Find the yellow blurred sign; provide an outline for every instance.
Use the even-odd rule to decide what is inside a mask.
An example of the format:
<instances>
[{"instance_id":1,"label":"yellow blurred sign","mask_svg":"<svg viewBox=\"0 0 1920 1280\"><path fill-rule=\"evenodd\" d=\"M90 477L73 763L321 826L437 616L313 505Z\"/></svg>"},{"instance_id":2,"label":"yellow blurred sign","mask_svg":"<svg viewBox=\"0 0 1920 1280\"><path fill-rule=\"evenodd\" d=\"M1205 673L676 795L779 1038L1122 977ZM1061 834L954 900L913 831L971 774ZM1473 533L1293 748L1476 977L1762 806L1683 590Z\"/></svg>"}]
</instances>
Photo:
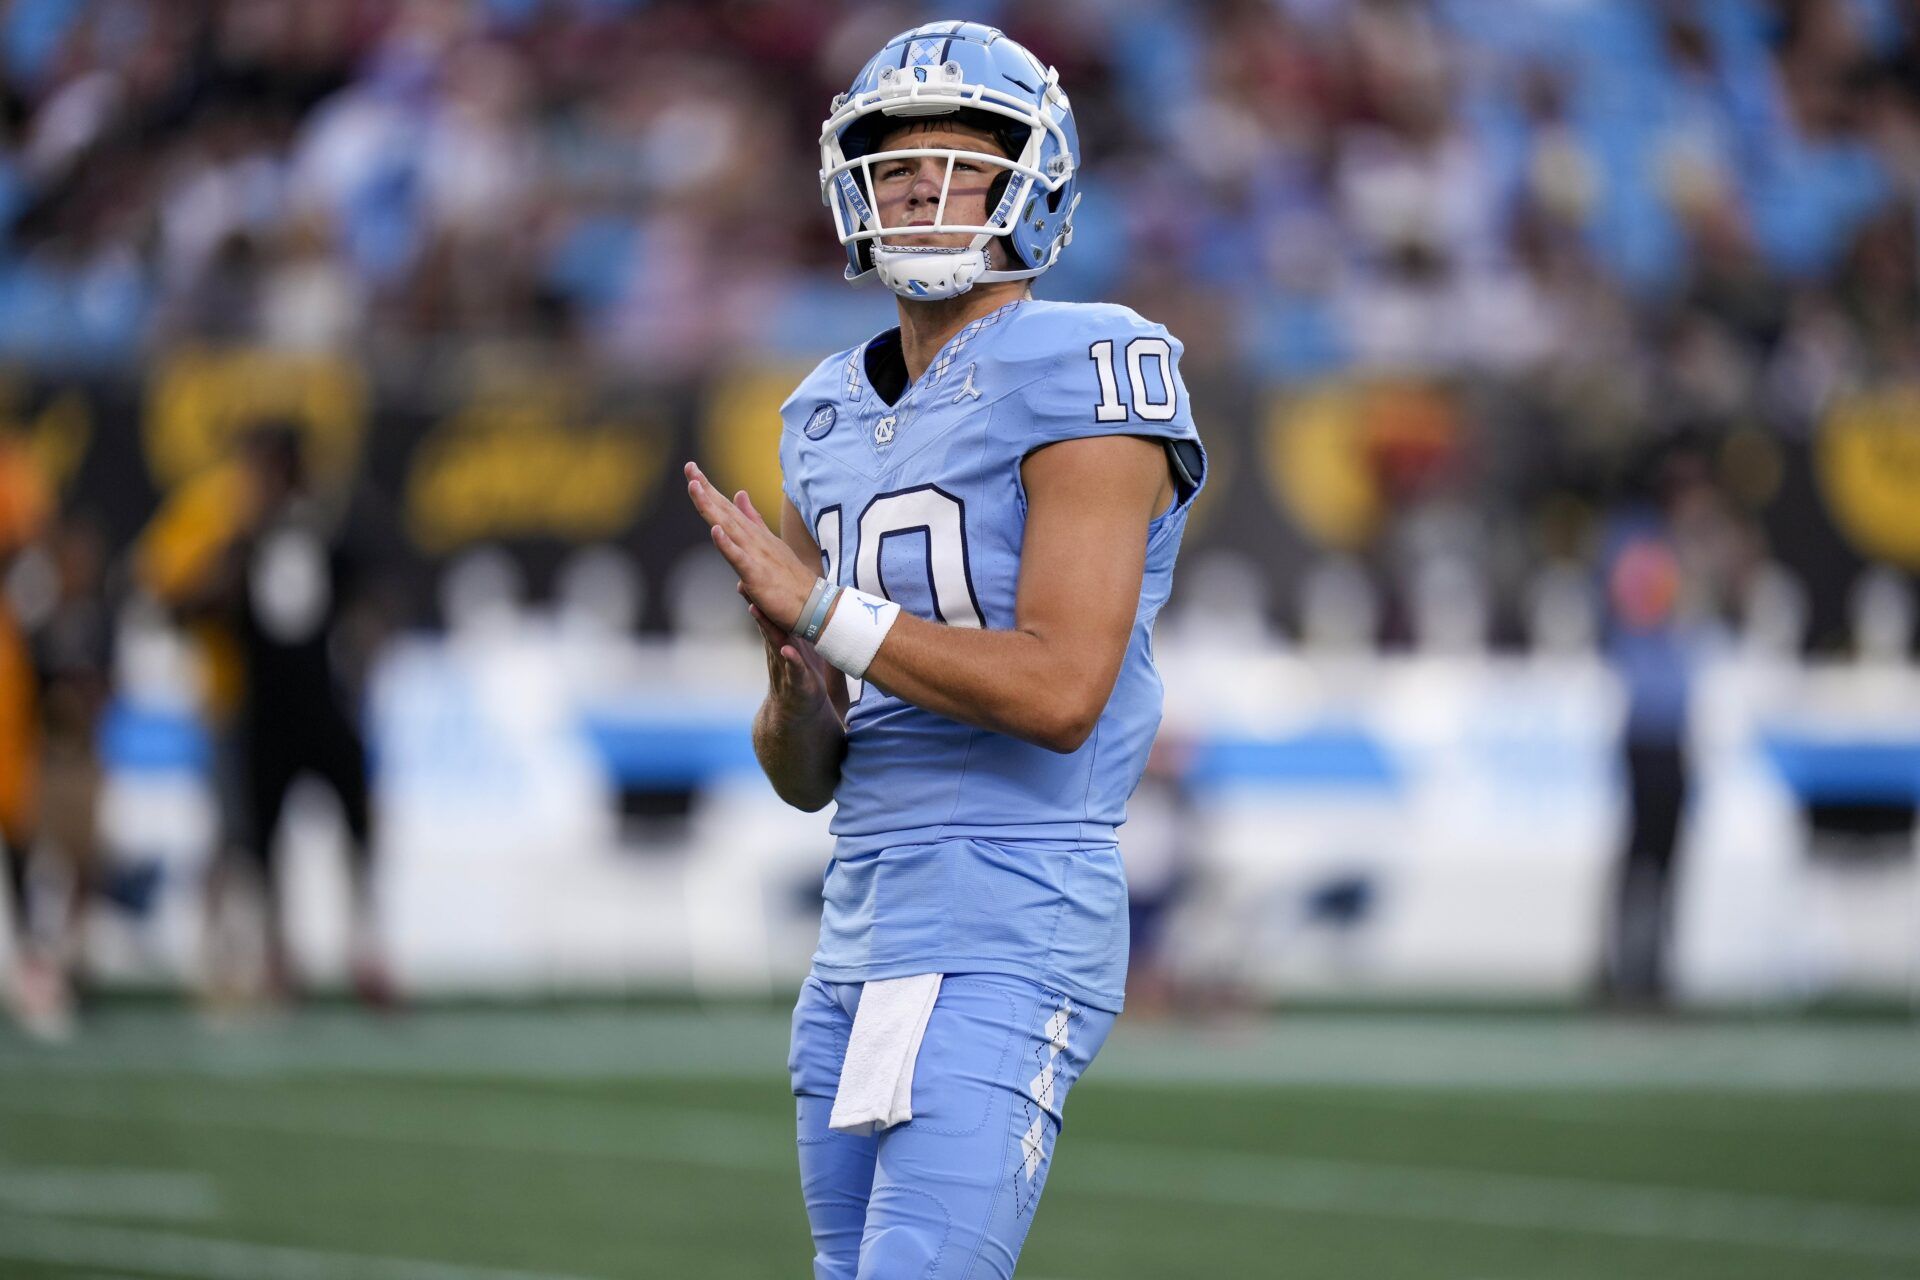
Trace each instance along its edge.
<instances>
[{"instance_id":1,"label":"yellow blurred sign","mask_svg":"<svg viewBox=\"0 0 1920 1280\"><path fill-rule=\"evenodd\" d=\"M1816 443L1816 470L1824 499L1837 525L1863 555L1920 570L1920 385L1907 384L1854 394L1837 400L1822 422Z\"/></svg>"},{"instance_id":2,"label":"yellow blurred sign","mask_svg":"<svg viewBox=\"0 0 1920 1280\"><path fill-rule=\"evenodd\" d=\"M701 466L728 495L744 487L768 523L777 528L782 499L779 448L782 427L779 408L808 370L790 366L768 366L737 371L723 378L708 397L702 432Z\"/></svg>"},{"instance_id":3,"label":"yellow blurred sign","mask_svg":"<svg viewBox=\"0 0 1920 1280\"><path fill-rule=\"evenodd\" d=\"M666 458L666 430L657 423L607 422L577 427L575 401L555 385L533 382L489 392L432 431L415 451L406 487L405 516L409 535L420 550L437 555L474 541L545 536L578 542L617 536L633 523L658 483Z\"/></svg>"},{"instance_id":4,"label":"yellow blurred sign","mask_svg":"<svg viewBox=\"0 0 1920 1280\"><path fill-rule=\"evenodd\" d=\"M1378 524L1383 506L1366 451L1362 425L1362 392L1350 386L1339 385L1316 390L1301 397L1277 397L1269 407L1265 424L1264 476L1276 503L1305 532L1330 548L1353 549L1368 541Z\"/></svg>"},{"instance_id":5,"label":"yellow blurred sign","mask_svg":"<svg viewBox=\"0 0 1920 1280\"><path fill-rule=\"evenodd\" d=\"M94 432L93 409L81 390L70 387L58 393L39 408L28 413L17 408L21 389L9 380L0 379L0 435L18 438L26 456L50 495L62 493L76 474L92 442Z\"/></svg>"},{"instance_id":6,"label":"yellow blurred sign","mask_svg":"<svg viewBox=\"0 0 1920 1280\"><path fill-rule=\"evenodd\" d=\"M1444 482L1457 468L1463 433L1459 408L1448 390L1418 380L1391 379L1329 384L1306 392L1276 395L1266 414L1264 473L1275 502L1300 528L1328 548L1358 550L1373 537L1389 507L1416 499Z\"/></svg>"},{"instance_id":7,"label":"yellow blurred sign","mask_svg":"<svg viewBox=\"0 0 1920 1280\"><path fill-rule=\"evenodd\" d=\"M357 463L367 415L366 379L358 365L340 356L286 353L252 349L221 350L190 348L168 354L157 362L148 384L142 427L148 465L158 488L169 489L224 460L247 430L270 418L284 421L304 431L308 465L316 481L325 486L349 480Z\"/></svg>"}]
</instances>

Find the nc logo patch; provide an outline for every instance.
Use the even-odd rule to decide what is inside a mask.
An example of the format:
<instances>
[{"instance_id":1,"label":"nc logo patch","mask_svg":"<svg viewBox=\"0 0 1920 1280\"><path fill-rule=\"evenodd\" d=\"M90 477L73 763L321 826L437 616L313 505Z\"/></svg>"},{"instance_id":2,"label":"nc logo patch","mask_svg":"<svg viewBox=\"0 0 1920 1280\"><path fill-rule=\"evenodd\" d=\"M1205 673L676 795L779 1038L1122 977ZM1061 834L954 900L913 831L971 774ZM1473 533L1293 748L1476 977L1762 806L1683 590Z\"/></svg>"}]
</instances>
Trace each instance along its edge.
<instances>
[{"instance_id":1,"label":"nc logo patch","mask_svg":"<svg viewBox=\"0 0 1920 1280\"><path fill-rule=\"evenodd\" d=\"M897 415L890 414L879 418L874 427L874 444L882 446L890 444L894 439L897 420Z\"/></svg>"},{"instance_id":2,"label":"nc logo patch","mask_svg":"<svg viewBox=\"0 0 1920 1280\"><path fill-rule=\"evenodd\" d=\"M837 416L834 406L830 404L822 404L811 414L804 427L806 437L816 441L824 438L834 427Z\"/></svg>"}]
</instances>

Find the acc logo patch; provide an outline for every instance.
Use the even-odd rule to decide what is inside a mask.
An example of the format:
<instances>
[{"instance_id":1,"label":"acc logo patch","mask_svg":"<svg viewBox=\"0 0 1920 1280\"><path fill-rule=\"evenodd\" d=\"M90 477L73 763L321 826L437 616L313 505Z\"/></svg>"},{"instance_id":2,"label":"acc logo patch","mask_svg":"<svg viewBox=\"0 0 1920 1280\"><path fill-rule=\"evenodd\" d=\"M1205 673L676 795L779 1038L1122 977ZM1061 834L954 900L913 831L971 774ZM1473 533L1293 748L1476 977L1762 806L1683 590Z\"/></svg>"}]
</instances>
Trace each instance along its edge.
<instances>
[{"instance_id":1,"label":"acc logo patch","mask_svg":"<svg viewBox=\"0 0 1920 1280\"><path fill-rule=\"evenodd\" d=\"M825 437L834 427L837 415L834 406L830 404L822 404L814 411L805 424L804 433L809 439L819 440Z\"/></svg>"}]
</instances>

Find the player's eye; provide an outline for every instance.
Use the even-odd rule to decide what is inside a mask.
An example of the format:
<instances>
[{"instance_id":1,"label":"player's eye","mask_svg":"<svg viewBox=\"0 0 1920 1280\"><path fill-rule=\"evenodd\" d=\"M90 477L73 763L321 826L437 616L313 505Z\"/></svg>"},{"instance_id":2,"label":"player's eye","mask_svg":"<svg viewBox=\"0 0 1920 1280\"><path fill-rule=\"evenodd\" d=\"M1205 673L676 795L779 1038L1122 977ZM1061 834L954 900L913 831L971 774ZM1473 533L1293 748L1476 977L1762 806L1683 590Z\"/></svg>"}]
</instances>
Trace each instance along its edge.
<instances>
[{"instance_id":1,"label":"player's eye","mask_svg":"<svg viewBox=\"0 0 1920 1280\"><path fill-rule=\"evenodd\" d=\"M912 169L904 163L896 162L883 167L881 174L882 179L891 179L909 175Z\"/></svg>"}]
</instances>

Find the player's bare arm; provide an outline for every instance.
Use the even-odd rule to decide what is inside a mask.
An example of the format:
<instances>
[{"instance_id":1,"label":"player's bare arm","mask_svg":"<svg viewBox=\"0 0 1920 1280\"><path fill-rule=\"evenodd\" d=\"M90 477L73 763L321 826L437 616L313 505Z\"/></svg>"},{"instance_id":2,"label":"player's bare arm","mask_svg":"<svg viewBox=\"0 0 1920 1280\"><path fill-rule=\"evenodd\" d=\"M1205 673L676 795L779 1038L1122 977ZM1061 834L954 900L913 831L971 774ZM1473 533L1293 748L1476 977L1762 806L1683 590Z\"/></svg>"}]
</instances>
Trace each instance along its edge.
<instances>
[{"instance_id":1,"label":"player's bare arm","mask_svg":"<svg viewBox=\"0 0 1920 1280\"><path fill-rule=\"evenodd\" d=\"M1002 631L955 628L909 616L899 618L864 675L879 688L940 715L1067 753L1083 744L1111 694L1138 606L1149 522L1173 497L1164 451L1157 442L1124 435L1063 441L1032 453L1021 468L1028 504L1015 628ZM741 495L729 503L691 462L687 467L690 495L762 618L769 643L795 626L815 579L818 560L772 534ZM844 597L832 607L860 607Z\"/></svg>"},{"instance_id":2,"label":"player's bare arm","mask_svg":"<svg viewBox=\"0 0 1920 1280\"><path fill-rule=\"evenodd\" d=\"M787 803L809 812L823 808L832 798L846 749L845 722L847 698L844 676L821 658L813 646L769 618L752 600L743 580L740 588L766 647L769 688L753 724L753 744L758 761L777 794ZM798 512L786 501L781 512L779 537L802 563L819 563L819 552ZM766 527L744 491L735 495L734 505L751 524Z\"/></svg>"}]
</instances>

